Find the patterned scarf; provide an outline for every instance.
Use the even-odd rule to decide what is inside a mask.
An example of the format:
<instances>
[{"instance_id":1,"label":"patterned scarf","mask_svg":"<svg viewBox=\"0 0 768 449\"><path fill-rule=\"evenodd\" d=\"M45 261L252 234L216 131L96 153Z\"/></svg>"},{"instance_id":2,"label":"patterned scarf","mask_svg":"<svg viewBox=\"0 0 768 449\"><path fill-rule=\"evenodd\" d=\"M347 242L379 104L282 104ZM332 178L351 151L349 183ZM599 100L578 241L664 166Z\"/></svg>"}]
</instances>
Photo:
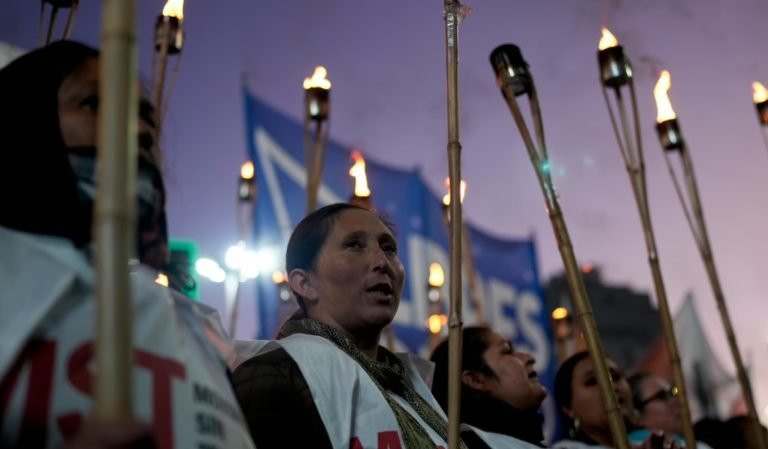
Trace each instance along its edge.
<instances>
[{"instance_id":1,"label":"patterned scarf","mask_svg":"<svg viewBox=\"0 0 768 449\"><path fill-rule=\"evenodd\" d=\"M406 400L419 416L426 423L442 438L447 442L448 438L447 422L408 384L406 377L406 369L402 361L389 351L382 347L378 348L380 360L374 360L365 354L357 347L341 332L331 327L312 319L305 318L298 320L290 320L284 324L281 334L285 336L298 333L320 336L332 342L340 349L355 360L369 375L390 406L395 415L403 436L405 447L409 449L434 448L435 444L420 423L393 398L391 394L396 394ZM460 449L467 449L464 443L460 442Z\"/></svg>"}]
</instances>

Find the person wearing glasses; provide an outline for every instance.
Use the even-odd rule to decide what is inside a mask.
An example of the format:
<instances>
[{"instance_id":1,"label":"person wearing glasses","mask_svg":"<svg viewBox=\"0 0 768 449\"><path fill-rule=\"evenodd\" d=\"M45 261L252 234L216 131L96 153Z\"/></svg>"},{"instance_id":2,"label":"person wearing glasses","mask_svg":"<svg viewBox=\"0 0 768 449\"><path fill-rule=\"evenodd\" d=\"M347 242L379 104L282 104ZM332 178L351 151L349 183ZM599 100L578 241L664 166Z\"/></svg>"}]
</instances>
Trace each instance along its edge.
<instances>
[{"instance_id":1,"label":"person wearing glasses","mask_svg":"<svg viewBox=\"0 0 768 449\"><path fill-rule=\"evenodd\" d=\"M662 431L674 438L684 447L685 442L682 436L682 422L680 406L677 398L678 389L665 379L646 372L642 372L630 376L628 380L632 390L633 400L637 413L637 423L642 427L631 432L629 436L630 442L638 442L646 439L652 431ZM699 449L712 449L707 445L699 441L697 445Z\"/></svg>"}]
</instances>

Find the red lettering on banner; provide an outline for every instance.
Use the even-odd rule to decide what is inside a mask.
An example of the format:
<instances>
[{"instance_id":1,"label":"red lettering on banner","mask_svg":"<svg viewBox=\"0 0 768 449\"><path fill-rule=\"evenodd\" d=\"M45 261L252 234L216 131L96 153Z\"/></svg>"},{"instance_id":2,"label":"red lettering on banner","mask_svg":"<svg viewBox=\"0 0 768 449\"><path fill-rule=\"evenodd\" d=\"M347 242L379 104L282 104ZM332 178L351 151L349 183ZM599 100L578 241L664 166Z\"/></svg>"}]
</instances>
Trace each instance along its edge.
<instances>
[{"instance_id":1,"label":"red lettering on banner","mask_svg":"<svg viewBox=\"0 0 768 449\"><path fill-rule=\"evenodd\" d=\"M29 365L29 377L21 425L16 442L18 447L45 447L47 437L47 422L50 409L50 404L56 348L56 342L37 339L30 339L0 384L0 411L6 413L14 389L22 369L25 365Z\"/></svg>"},{"instance_id":2,"label":"red lettering on banner","mask_svg":"<svg viewBox=\"0 0 768 449\"><path fill-rule=\"evenodd\" d=\"M402 449L400 439L397 431L387 431L383 432L378 432L378 449Z\"/></svg>"},{"instance_id":3,"label":"red lettering on banner","mask_svg":"<svg viewBox=\"0 0 768 449\"><path fill-rule=\"evenodd\" d=\"M137 365L151 370L153 381L153 419L158 448L163 449L173 449L173 432L171 387L173 376L185 380L186 373L185 366L175 360L161 357L139 350L135 350L135 358Z\"/></svg>"},{"instance_id":4,"label":"red lettering on banner","mask_svg":"<svg viewBox=\"0 0 768 449\"><path fill-rule=\"evenodd\" d=\"M172 449L174 444L171 391L173 378L186 379L186 367L175 360L155 355L139 349L134 349L134 357L136 365L149 370L151 374L153 389L152 393L153 403L153 425L158 449ZM91 397L91 385L93 377L88 368L88 362L93 358L93 342L87 342L77 347L72 353L67 364L67 377L72 386L80 392ZM57 423L61 432L65 438L69 438L79 429L83 416L79 413L68 413L57 418Z\"/></svg>"},{"instance_id":5,"label":"red lettering on banner","mask_svg":"<svg viewBox=\"0 0 768 449\"><path fill-rule=\"evenodd\" d=\"M350 442L350 444L349 449L364 449L361 442L360 442L359 438L355 437L353 437Z\"/></svg>"}]
</instances>

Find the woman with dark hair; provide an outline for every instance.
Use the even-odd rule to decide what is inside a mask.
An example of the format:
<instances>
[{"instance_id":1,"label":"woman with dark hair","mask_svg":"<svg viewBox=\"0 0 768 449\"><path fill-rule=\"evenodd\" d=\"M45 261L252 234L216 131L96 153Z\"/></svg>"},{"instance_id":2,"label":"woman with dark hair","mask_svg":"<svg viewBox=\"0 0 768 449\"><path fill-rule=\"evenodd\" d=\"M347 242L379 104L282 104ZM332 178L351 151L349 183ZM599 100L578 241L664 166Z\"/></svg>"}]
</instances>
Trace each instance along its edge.
<instances>
[{"instance_id":1,"label":"woman with dark hair","mask_svg":"<svg viewBox=\"0 0 768 449\"><path fill-rule=\"evenodd\" d=\"M61 41L25 54L0 71L0 134L3 162L0 166L0 375L0 447L61 447L66 441L74 448L121 447L145 447L153 439L161 449L188 448L210 443L211 437L200 424L215 425L217 446L253 447L227 376L225 355L215 349L227 345L215 312L153 282L166 260L165 196L160 169L152 150L154 143L153 108L144 100L140 106L136 252L142 264L131 264L131 287L134 309L134 408L136 419L149 423L148 427L130 419L107 423L90 421L93 344L94 278L91 256L91 219L93 214L99 98L99 51L76 42ZM206 401L216 406L203 406Z\"/></svg>"},{"instance_id":2,"label":"woman with dark hair","mask_svg":"<svg viewBox=\"0 0 768 449\"><path fill-rule=\"evenodd\" d=\"M543 446L542 417L538 409L548 393L540 383L534 367L536 361L532 355L518 350L508 340L486 327L468 327L463 330L462 338L461 409L462 438L470 449L532 449ZM448 379L448 343L446 339L435 349L431 357L435 367L432 391L442 408L447 411Z\"/></svg>"},{"instance_id":3,"label":"woman with dark hair","mask_svg":"<svg viewBox=\"0 0 768 449\"><path fill-rule=\"evenodd\" d=\"M396 239L389 225L368 210L349 204L333 204L307 215L294 230L288 244L286 260L290 288L301 310L285 323L280 331L281 338L239 366L234 373L235 388L256 444L260 449L281 448L351 448L384 447L413 449L447 447L447 423L444 415L412 364L399 358L378 344L381 332L393 319L398 308L404 283L404 270L398 255Z\"/></svg>"},{"instance_id":4,"label":"woman with dark hair","mask_svg":"<svg viewBox=\"0 0 768 449\"><path fill-rule=\"evenodd\" d=\"M564 418L568 437L555 443L554 449L585 449L591 447L615 448L597 381L594 366L587 351L583 351L573 355L562 363L555 377L554 394L556 403ZM628 433L636 427L635 409L629 384L621 368L612 359L606 359L607 364ZM644 449L679 449L679 444L662 432L650 434L640 445Z\"/></svg>"}]
</instances>

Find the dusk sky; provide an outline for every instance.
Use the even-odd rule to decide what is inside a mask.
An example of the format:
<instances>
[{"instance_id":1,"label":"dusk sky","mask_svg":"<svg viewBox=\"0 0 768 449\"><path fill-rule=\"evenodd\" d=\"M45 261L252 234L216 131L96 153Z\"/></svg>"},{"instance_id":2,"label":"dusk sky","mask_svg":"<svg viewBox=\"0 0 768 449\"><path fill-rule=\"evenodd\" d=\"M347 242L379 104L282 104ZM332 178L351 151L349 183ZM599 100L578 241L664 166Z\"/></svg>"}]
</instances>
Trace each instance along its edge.
<instances>
[{"instance_id":1,"label":"dusk sky","mask_svg":"<svg viewBox=\"0 0 768 449\"><path fill-rule=\"evenodd\" d=\"M535 234L543 280L562 269L540 190L519 134L495 84L487 56L499 43L519 44L531 68L539 92L553 171L578 258L601 268L605 280L651 293L653 288L638 214L601 95L596 55L601 25L609 26L634 64L647 167L650 200L662 267L673 311L691 291L710 339L723 364L731 370L732 362L702 263L670 181L654 129L655 112L652 91L660 69L671 71L671 98L694 161L715 256L746 362L754 365L759 408L768 406L768 300L768 157L751 99L751 81L768 82L768 60L765 47L768 4L765 0L477 0L467 5L474 9L460 29L461 140L463 145L463 175L469 186L465 209L468 221L486 231L511 238ZM367 158L402 168L419 167L433 190L442 194L447 168L446 148L444 31L441 0L352 1L246 0L187 0L185 7L186 44L164 127L171 234L199 241L202 253L219 256L235 241L236 176L246 153L241 87L244 78L256 96L298 120L302 114L303 94L301 83L316 64L326 65L333 86L331 138L359 148ZM0 0L0 40L26 49L38 45L38 1ZM148 80L152 30L163 0L140 1L139 25L142 72ZM98 46L101 1L83 0L72 38ZM220 286L205 286L204 295L215 298L224 294ZM244 320L253 306L245 303Z\"/></svg>"}]
</instances>

